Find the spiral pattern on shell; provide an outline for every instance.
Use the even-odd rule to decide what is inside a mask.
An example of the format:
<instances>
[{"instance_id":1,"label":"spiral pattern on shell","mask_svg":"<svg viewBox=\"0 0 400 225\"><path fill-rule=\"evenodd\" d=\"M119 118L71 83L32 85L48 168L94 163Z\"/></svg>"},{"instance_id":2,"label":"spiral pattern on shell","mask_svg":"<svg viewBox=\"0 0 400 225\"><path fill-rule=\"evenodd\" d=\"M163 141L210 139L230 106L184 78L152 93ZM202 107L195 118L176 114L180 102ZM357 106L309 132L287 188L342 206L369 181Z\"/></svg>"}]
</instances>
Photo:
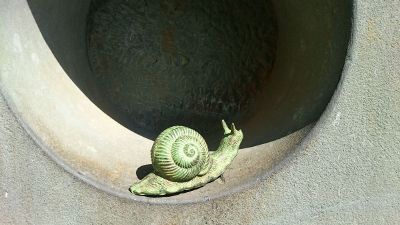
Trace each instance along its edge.
<instances>
[{"instance_id":1,"label":"spiral pattern on shell","mask_svg":"<svg viewBox=\"0 0 400 225\"><path fill-rule=\"evenodd\" d=\"M176 182L181 182L188 181L199 175L206 173L210 166L210 162L207 144L202 136L197 132L192 129L182 126L175 126L165 130L158 136L153 145L151 151L152 164L157 174L168 180Z\"/></svg>"}]
</instances>

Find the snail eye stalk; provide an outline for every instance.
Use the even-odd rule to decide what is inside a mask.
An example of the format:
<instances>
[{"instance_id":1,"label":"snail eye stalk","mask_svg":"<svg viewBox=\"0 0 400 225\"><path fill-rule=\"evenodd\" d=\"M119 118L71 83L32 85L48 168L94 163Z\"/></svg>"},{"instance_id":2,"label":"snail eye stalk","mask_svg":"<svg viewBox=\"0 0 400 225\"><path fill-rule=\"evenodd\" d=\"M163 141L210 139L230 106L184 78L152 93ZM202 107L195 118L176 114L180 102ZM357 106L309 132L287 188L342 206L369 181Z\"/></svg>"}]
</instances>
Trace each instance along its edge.
<instances>
[{"instance_id":1,"label":"snail eye stalk","mask_svg":"<svg viewBox=\"0 0 400 225\"><path fill-rule=\"evenodd\" d=\"M232 124L232 129L234 134L236 134L238 130L236 128L233 122Z\"/></svg>"},{"instance_id":2,"label":"snail eye stalk","mask_svg":"<svg viewBox=\"0 0 400 225\"><path fill-rule=\"evenodd\" d=\"M225 136L226 134L230 134L232 132L229 128L224 120L222 120L222 124L224 131Z\"/></svg>"}]
</instances>

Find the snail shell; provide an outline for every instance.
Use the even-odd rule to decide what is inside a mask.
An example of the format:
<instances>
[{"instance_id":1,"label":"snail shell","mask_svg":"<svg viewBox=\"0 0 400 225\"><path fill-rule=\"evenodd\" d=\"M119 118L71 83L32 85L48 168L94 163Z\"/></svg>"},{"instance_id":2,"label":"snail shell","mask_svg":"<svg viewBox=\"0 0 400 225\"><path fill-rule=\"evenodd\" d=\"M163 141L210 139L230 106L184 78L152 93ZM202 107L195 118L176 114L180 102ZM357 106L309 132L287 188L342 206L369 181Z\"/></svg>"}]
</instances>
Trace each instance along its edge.
<instances>
[{"instance_id":1,"label":"snail shell","mask_svg":"<svg viewBox=\"0 0 400 225\"><path fill-rule=\"evenodd\" d=\"M197 176L201 176L205 174L209 171L211 164L207 145L203 137L199 133L192 129L182 126L174 126L165 130L158 136L153 145L151 151L151 155L152 163L156 173L160 176L168 180L176 182L183 182L188 181Z\"/></svg>"}]
</instances>

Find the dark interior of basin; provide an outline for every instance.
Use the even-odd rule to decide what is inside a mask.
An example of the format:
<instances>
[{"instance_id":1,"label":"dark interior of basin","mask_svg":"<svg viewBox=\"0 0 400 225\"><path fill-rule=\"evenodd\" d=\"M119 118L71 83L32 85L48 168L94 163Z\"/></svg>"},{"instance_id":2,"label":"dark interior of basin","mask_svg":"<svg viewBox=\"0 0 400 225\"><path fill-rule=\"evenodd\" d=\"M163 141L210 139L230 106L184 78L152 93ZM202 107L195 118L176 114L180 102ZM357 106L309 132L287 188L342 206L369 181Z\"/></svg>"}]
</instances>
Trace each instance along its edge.
<instances>
[{"instance_id":1,"label":"dark interior of basin","mask_svg":"<svg viewBox=\"0 0 400 225\"><path fill-rule=\"evenodd\" d=\"M102 110L125 127L143 136L153 139L165 128L177 124L189 126L202 133L211 146L215 146L221 134L220 119L234 122L244 131L245 137L243 147L253 146L271 141L291 133L317 120L329 101L339 81L344 63L350 33L352 4L348 1L310 1L304 2L285 0L217 1L169 0L146 1L138 0L74 0L70 1L56 0L33 1L28 2L44 37L63 68L80 89Z\"/></svg>"},{"instance_id":2,"label":"dark interior of basin","mask_svg":"<svg viewBox=\"0 0 400 225\"><path fill-rule=\"evenodd\" d=\"M261 91L272 69L276 51L277 30L271 2L263 0L257 0L250 4L245 1L228 2L224 1L141 1L99 0L92 3L88 19L87 39L89 60L93 73L93 80L97 88L101 90L102 98L110 114L124 125L134 131L150 138L155 138L163 129L178 124L189 126L206 135L208 140L220 136L221 131L220 120L224 119L241 124L253 113L250 109L252 101Z\"/></svg>"}]
</instances>

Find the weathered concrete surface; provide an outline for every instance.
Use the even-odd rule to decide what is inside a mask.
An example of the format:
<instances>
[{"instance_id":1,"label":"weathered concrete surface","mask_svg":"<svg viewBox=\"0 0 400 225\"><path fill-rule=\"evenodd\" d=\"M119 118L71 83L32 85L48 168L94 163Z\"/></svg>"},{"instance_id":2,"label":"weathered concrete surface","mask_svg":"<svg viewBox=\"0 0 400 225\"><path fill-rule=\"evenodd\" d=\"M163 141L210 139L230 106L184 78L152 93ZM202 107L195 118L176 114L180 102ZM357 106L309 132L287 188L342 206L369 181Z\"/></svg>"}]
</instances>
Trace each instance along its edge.
<instances>
[{"instance_id":1,"label":"weathered concrete surface","mask_svg":"<svg viewBox=\"0 0 400 225\"><path fill-rule=\"evenodd\" d=\"M282 164L274 174L245 191L220 199L204 203L185 205L149 205L121 199L104 193L82 182L64 171L43 153L20 126L2 99L0 105L0 224L203 224L207 223L212 224L400 224L400 76L400 2L396 0L388 1L363 0L357 1L354 40L342 81L332 102L316 126L291 158Z\"/></svg>"},{"instance_id":2,"label":"weathered concrete surface","mask_svg":"<svg viewBox=\"0 0 400 225\"><path fill-rule=\"evenodd\" d=\"M87 15L88 0L64 0L52 0L30 1L31 9L25 0L9 0L0 6L0 19L4 25L0 29L0 46L4 47L0 54L0 61L3 65L0 76L0 89L10 107L25 129L50 157L68 171L104 191L123 198L152 203L190 203L204 201L231 194L247 187L270 171L282 159L291 153L308 132L291 133L318 119L330 100L340 78L345 61L350 34L353 8L352 2L338 2L331 0L322 3L318 0L310 0L303 4L295 0L274 1L279 30L277 57L270 77L258 97L251 101L258 102L251 111L255 112L249 121L234 120L237 126L247 135L236 159L224 173L225 181L222 185L214 182L200 189L167 198L149 198L133 195L126 188L138 180L139 168L150 163L150 152L152 141L134 129L129 130L108 116L75 85L66 72L81 71L74 77L78 77L90 70L88 64L83 68L83 61L88 61L85 57L85 27ZM246 141L262 144L246 149ZM156 90L160 79L152 77L157 86L148 84ZM65 58L75 60L67 62L69 66L64 69ZM219 134L214 137L221 138L222 130L219 125ZM201 129L190 126L204 135ZM205 137L209 145L212 139ZM128 92L133 88L123 87ZM92 80L96 76L88 74ZM268 109L265 114L261 108ZM55 40L58 48L54 48ZM209 149L216 149L210 145ZM218 120L215 125L221 124ZM138 91L144 93L149 91Z\"/></svg>"}]
</instances>

